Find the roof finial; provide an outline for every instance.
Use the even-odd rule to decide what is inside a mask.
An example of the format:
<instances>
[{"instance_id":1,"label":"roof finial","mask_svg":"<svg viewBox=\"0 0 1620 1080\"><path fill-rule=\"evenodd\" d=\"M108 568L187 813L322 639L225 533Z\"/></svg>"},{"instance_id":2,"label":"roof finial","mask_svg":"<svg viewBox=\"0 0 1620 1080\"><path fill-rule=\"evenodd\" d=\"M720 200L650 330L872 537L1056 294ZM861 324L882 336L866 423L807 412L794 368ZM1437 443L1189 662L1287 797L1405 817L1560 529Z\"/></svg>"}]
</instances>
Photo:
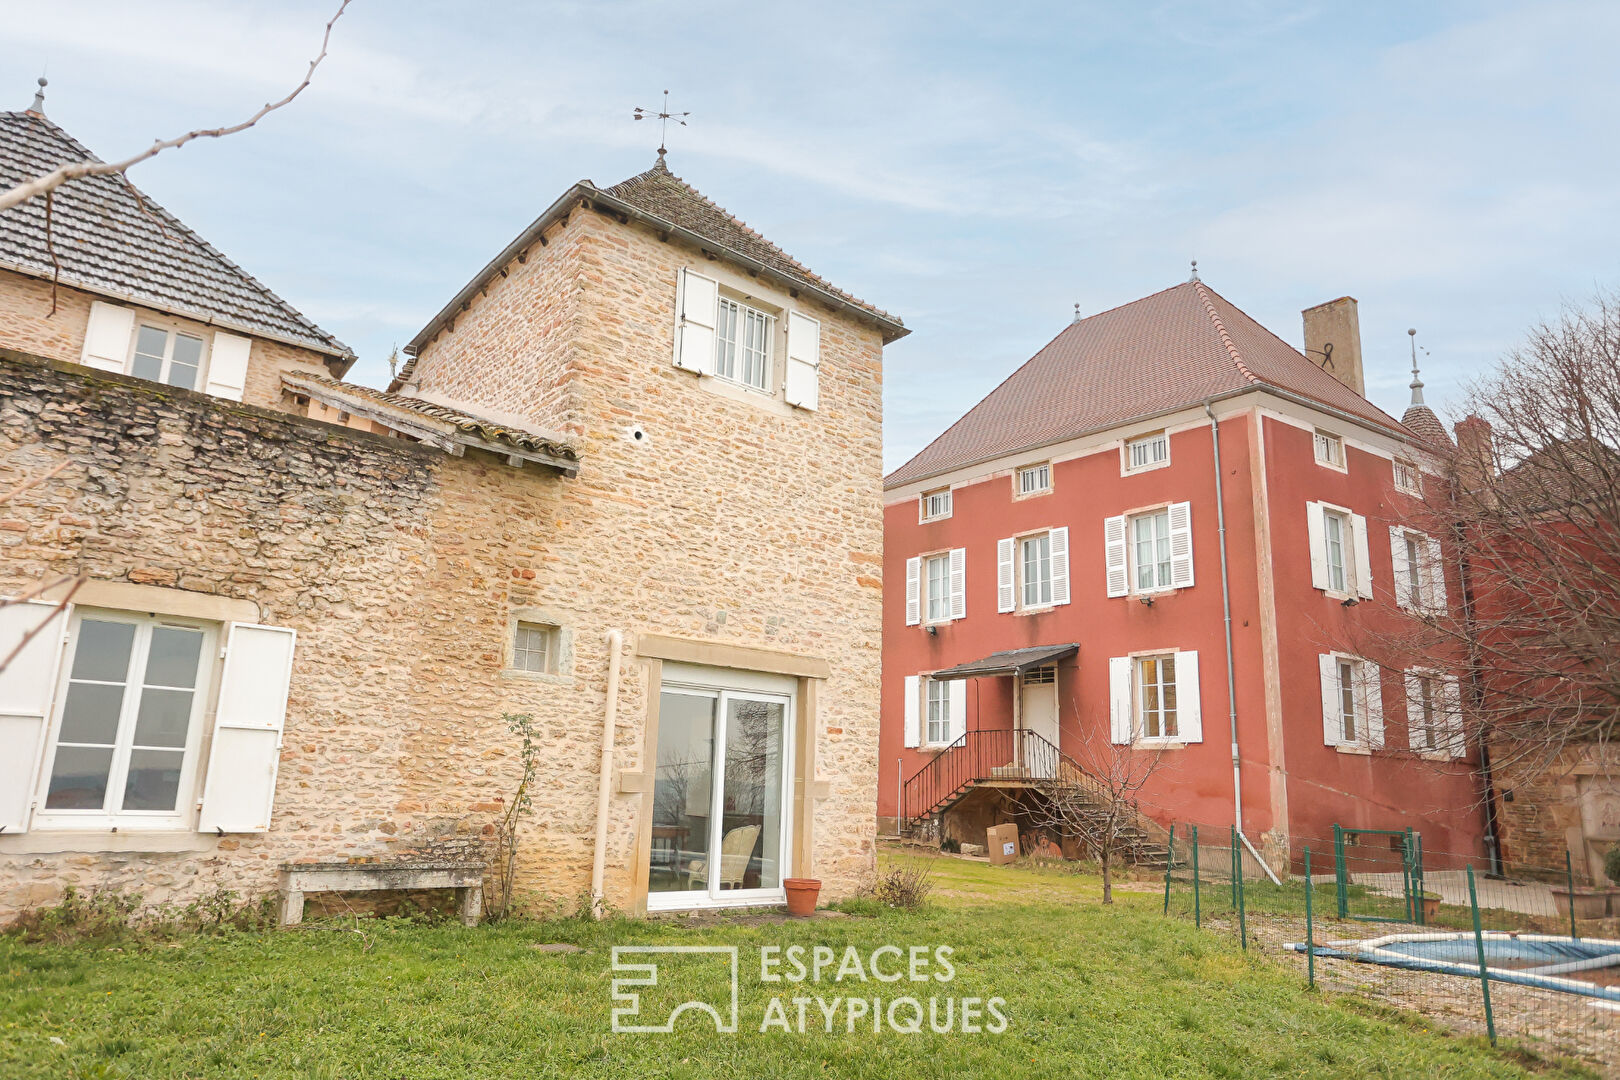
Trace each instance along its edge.
<instances>
[{"instance_id":1,"label":"roof finial","mask_svg":"<svg viewBox=\"0 0 1620 1080\"><path fill-rule=\"evenodd\" d=\"M681 126L686 126L686 118L691 112L674 113L669 110L669 90L663 91L663 108L657 112L639 106L633 110L633 120L650 119L660 119L660 145L657 152L658 158L654 168L668 169L665 163L667 124L672 118Z\"/></svg>"},{"instance_id":2,"label":"roof finial","mask_svg":"<svg viewBox=\"0 0 1620 1080\"><path fill-rule=\"evenodd\" d=\"M1191 262L1191 274L1188 282L1197 282L1201 280L1199 277L1197 270L1197 260L1193 259Z\"/></svg>"},{"instance_id":3,"label":"roof finial","mask_svg":"<svg viewBox=\"0 0 1620 1080\"><path fill-rule=\"evenodd\" d=\"M1423 390L1424 385L1419 375L1418 360L1416 355L1415 336L1417 332L1415 328L1411 328L1408 331L1411 347L1413 380L1409 386L1412 392L1410 405L1415 406L1424 405Z\"/></svg>"},{"instance_id":4,"label":"roof finial","mask_svg":"<svg viewBox=\"0 0 1620 1080\"><path fill-rule=\"evenodd\" d=\"M37 82L38 88L35 93L33 103L29 111L42 116L44 115L44 90L48 83L48 79L43 75L38 78Z\"/></svg>"},{"instance_id":5,"label":"roof finial","mask_svg":"<svg viewBox=\"0 0 1620 1080\"><path fill-rule=\"evenodd\" d=\"M1073 322L1077 323L1081 321L1082 317L1080 311L1080 306L1079 302L1075 302L1074 307L1074 311Z\"/></svg>"}]
</instances>

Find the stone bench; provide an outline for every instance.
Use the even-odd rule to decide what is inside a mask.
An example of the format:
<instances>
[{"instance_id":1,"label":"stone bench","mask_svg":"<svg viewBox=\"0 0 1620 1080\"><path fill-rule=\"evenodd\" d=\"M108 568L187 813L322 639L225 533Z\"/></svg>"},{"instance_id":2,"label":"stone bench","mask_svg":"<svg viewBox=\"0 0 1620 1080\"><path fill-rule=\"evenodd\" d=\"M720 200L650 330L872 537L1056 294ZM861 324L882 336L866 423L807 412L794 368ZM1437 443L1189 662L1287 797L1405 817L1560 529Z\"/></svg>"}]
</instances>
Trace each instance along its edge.
<instances>
[{"instance_id":1,"label":"stone bench","mask_svg":"<svg viewBox=\"0 0 1620 1080\"><path fill-rule=\"evenodd\" d=\"M304 897L306 893L434 889L453 888L458 892L458 915L465 926L477 926L481 915L483 878L486 868L481 862L406 861L370 863L343 861L343 862L282 863L280 926L291 926L302 922Z\"/></svg>"}]
</instances>

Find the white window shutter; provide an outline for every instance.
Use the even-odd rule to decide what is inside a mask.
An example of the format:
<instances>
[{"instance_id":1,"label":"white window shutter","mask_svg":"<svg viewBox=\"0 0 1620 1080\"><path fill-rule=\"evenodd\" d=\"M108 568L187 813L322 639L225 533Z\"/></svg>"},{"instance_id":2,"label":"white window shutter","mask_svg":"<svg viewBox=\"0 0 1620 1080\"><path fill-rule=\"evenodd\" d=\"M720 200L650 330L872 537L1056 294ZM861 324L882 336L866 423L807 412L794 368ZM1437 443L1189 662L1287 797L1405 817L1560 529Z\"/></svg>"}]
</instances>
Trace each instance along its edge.
<instances>
[{"instance_id":1,"label":"white window shutter","mask_svg":"<svg viewBox=\"0 0 1620 1080\"><path fill-rule=\"evenodd\" d=\"M199 824L202 832L243 833L265 832L269 829L296 637L293 629L244 623L230 623Z\"/></svg>"},{"instance_id":2,"label":"white window shutter","mask_svg":"<svg viewBox=\"0 0 1620 1080\"><path fill-rule=\"evenodd\" d=\"M1052 602L1054 606L1069 604L1071 597L1069 567L1069 529L1065 527L1050 529L1050 567L1052 590Z\"/></svg>"},{"instance_id":3,"label":"white window shutter","mask_svg":"<svg viewBox=\"0 0 1620 1080\"><path fill-rule=\"evenodd\" d=\"M1134 722L1132 704L1131 674L1133 661L1128 657L1111 657L1108 662L1109 682L1109 705L1111 742L1117 745L1128 745L1132 742Z\"/></svg>"},{"instance_id":4,"label":"white window shutter","mask_svg":"<svg viewBox=\"0 0 1620 1080\"><path fill-rule=\"evenodd\" d=\"M1015 611L1016 603L1014 562L1015 541L1011 538L998 540L997 547L998 573L997 581L998 591L998 613Z\"/></svg>"},{"instance_id":5,"label":"white window shutter","mask_svg":"<svg viewBox=\"0 0 1620 1080\"><path fill-rule=\"evenodd\" d=\"M1105 561L1106 593L1109 598L1126 596L1129 592L1126 519L1123 515L1105 518Z\"/></svg>"},{"instance_id":6,"label":"white window shutter","mask_svg":"<svg viewBox=\"0 0 1620 1080\"><path fill-rule=\"evenodd\" d=\"M921 619L921 558L913 557L906 560L906 610L906 626L919 625Z\"/></svg>"},{"instance_id":7,"label":"white window shutter","mask_svg":"<svg viewBox=\"0 0 1620 1080\"><path fill-rule=\"evenodd\" d=\"M809 410L817 410L819 402L820 322L794 311L788 314L788 338L785 389L785 399L788 404Z\"/></svg>"},{"instance_id":8,"label":"white window shutter","mask_svg":"<svg viewBox=\"0 0 1620 1080\"><path fill-rule=\"evenodd\" d=\"M1336 746L1341 745L1343 732L1340 714L1339 681L1336 656L1332 653L1319 655L1319 665L1325 746Z\"/></svg>"},{"instance_id":9,"label":"white window shutter","mask_svg":"<svg viewBox=\"0 0 1620 1080\"><path fill-rule=\"evenodd\" d=\"M1171 585L1176 588L1193 586L1194 582L1192 536L1190 521L1190 502L1171 503L1168 509L1168 515L1171 567Z\"/></svg>"},{"instance_id":10,"label":"white window shutter","mask_svg":"<svg viewBox=\"0 0 1620 1080\"><path fill-rule=\"evenodd\" d=\"M247 337L216 331L210 348L205 389L210 394L231 400L239 401L243 400L252 341Z\"/></svg>"},{"instance_id":11,"label":"white window shutter","mask_svg":"<svg viewBox=\"0 0 1620 1080\"><path fill-rule=\"evenodd\" d=\"M947 742L953 743L966 732L966 680L958 679L949 682L949 710L950 725L947 735Z\"/></svg>"},{"instance_id":12,"label":"white window shutter","mask_svg":"<svg viewBox=\"0 0 1620 1080\"><path fill-rule=\"evenodd\" d=\"M1366 745L1374 750L1385 746L1382 695L1382 671L1379 665L1371 661L1360 661L1357 665L1365 708Z\"/></svg>"},{"instance_id":13,"label":"white window shutter","mask_svg":"<svg viewBox=\"0 0 1620 1080\"><path fill-rule=\"evenodd\" d=\"M7 835L27 832L38 778L37 769L41 759L64 640L72 606L36 601L28 601L0 606L0 659L10 655L31 634L27 644L0 673L0 826Z\"/></svg>"},{"instance_id":14,"label":"white window shutter","mask_svg":"<svg viewBox=\"0 0 1620 1080\"><path fill-rule=\"evenodd\" d=\"M132 309L99 301L92 301L81 363L98 369L123 373L126 368L134 326L135 313Z\"/></svg>"},{"instance_id":15,"label":"white window shutter","mask_svg":"<svg viewBox=\"0 0 1620 1080\"><path fill-rule=\"evenodd\" d=\"M674 362L676 366L702 374L713 374L718 296L718 282L692 270L683 268L680 272L678 288Z\"/></svg>"},{"instance_id":16,"label":"white window shutter","mask_svg":"<svg viewBox=\"0 0 1620 1080\"><path fill-rule=\"evenodd\" d=\"M1440 747L1455 758L1463 757L1468 753L1461 705L1460 682L1458 677L1448 675L1440 679L1441 717L1447 736L1446 746Z\"/></svg>"},{"instance_id":17,"label":"white window shutter","mask_svg":"<svg viewBox=\"0 0 1620 1080\"><path fill-rule=\"evenodd\" d=\"M1355 584L1358 595L1362 598L1371 599L1373 595L1367 520L1363 515L1350 515L1355 565Z\"/></svg>"},{"instance_id":18,"label":"white window shutter","mask_svg":"<svg viewBox=\"0 0 1620 1080\"><path fill-rule=\"evenodd\" d=\"M949 559L950 619L955 620L965 618L965 548L957 548L950 551Z\"/></svg>"},{"instance_id":19,"label":"white window shutter","mask_svg":"<svg viewBox=\"0 0 1620 1080\"><path fill-rule=\"evenodd\" d=\"M1422 692L1423 674L1409 670L1404 673L1408 734L1408 747L1415 752L1429 752L1436 748L1429 744L1428 733L1423 728L1423 709ZM1441 702L1434 700L1433 704L1438 711Z\"/></svg>"},{"instance_id":20,"label":"white window shutter","mask_svg":"<svg viewBox=\"0 0 1620 1080\"><path fill-rule=\"evenodd\" d=\"M1312 585L1315 589L1329 590L1331 582L1327 560L1325 530L1324 508L1320 502L1306 502Z\"/></svg>"},{"instance_id":21,"label":"white window shutter","mask_svg":"<svg viewBox=\"0 0 1620 1080\"><path fill-rule=\"evenodd\" d=\"M1425 576L1425 587L1427 606L1434 615L1441 616L1447 613L1447 597L1442 546L1439 540L1426 537L1423 546L1426 555Z\"/></svg>"},{"instance_id":22,"label":"white window shutter","mask_svg":"<svg viewBox=\"0 0 1620 1080\"><path fill-rule=\"evenodd\" d=\"M1402 609L1409 610L1411 606L1410 594L1412 569L1407 558L1405 531L1397 526L1390 526L1390 536L1393 570L1393 585L1398 606Z\"/></svg>"},{"instance_id":23,"label":"white window shutter","mask_svg":"<svg viewBox=\"0 0 1620 1080\"><path fill-rule=\"evenodd\" d=\"M917 747L920 743L920 705L921 681L919 676L913 675L904 678L904 746L908 748Z\"/></svg>"},{"instance_id":24,"label":"white window shutter","mask_svg":"<svg viewBox=\"0 0 1620 1080\"><path fill-rule=\"evenodd\" d=\"M1175 656L1176 666L1176 693L1179 740L1188 743L1202 742L1201 709L1201 689L1199 659L1197 651L1178 651Z\"/></svg>"}]
</instances>

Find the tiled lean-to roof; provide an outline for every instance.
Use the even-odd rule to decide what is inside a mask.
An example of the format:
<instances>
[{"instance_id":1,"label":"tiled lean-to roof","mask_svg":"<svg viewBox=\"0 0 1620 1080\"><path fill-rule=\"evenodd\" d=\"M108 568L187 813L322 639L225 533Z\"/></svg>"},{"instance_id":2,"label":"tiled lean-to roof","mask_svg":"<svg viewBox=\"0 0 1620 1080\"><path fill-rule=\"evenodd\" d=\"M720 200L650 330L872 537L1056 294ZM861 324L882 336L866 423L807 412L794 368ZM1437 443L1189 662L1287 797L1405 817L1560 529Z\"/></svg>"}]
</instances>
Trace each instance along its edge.
<instances>
[{"instance_id":1,"label":"tiled lean-to roof","mask_svg":"<svg viewBox=\"0 0 1620 1080\"><path fill-rule=\"evenodd\" d=\"M570 475L577 472L579 459L576 447L566 437L530 426L507 422L480 415L459 404L453 404L374 389L304 372L284 372L282 386L292 393L307 396L326 405L351 412L453 453L460 453L459 447L471 446L497 453L512 451L511 456L548 465Z\"/></svg>"},{"instance_id":2,"label":"tiled lean-to roof","mask_svg":"<svg viewBox=\"0 0 1620 1080\"><path fill-rule=\"evenodd\" d=\"M51 246L46 243L46 197L37 197L0 213L0 267L45 278L55 273L50 250L54 247L62 284L302 346L350 362L353 351L268 289L120 175L82 177L57 188L51 197ZM36 112L0 112L0 187L9 187L73 161L100 160L61 128Z\"/></svg>"},{"instance_id":3,"label":"tiled lean-to roof","mask_svg":"<svg viewBox=\"0 0 1620 1080\"><path fill-rule=\"evenodd\" d=\"M1400 423L1327 373L1201 281L1194 280L1073 323L952 426L885 480L890 488L980 462L1199 403L1213 397L1253 387L1268 387L1357 418L1403 439L1412 436Z\"/></svg>"}]
</instances>

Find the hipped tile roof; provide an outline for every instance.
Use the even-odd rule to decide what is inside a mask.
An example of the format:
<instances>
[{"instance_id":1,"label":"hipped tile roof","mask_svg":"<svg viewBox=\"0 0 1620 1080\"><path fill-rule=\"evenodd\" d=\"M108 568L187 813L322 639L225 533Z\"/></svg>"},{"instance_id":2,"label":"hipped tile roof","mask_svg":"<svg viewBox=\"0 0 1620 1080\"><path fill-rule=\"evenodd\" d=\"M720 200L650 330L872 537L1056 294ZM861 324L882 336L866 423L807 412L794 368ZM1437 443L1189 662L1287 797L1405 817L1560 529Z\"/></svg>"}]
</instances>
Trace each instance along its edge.
<instances>
[{"instance_id":1,"label":"hipped tile roof","mask_svg":"<svg viewBox=\"0 0 1620 1080\"><path fill-rule=\"evenodd\" d=\"M1412 436L1401 424L1316 365L1201 281L1194 280L1073 323L946 431L886 479L889 488L980 462L1199 403L1215 396L1253 387L1271 387L1350 415L1404 439Z\"/></svg>"},{"instance_id":2,"label":"hipped tile roof","mask_svg":"<svg viewBox=\"0 0 1620 1080\"><path fill-rule=\"evenodd\" d=\"M54 273L50 247L55 247L61 283L300 345L330 356L352 361L354 353L222 254L121 175L83 177L57 188L51 197L51 246L46 244L46 199L40 196L0 213L0 265L39 277ZM7 188L71 162L99 159L56 124L35 112L0 112L0 187Z\"/></svg>"}]
</instances>

